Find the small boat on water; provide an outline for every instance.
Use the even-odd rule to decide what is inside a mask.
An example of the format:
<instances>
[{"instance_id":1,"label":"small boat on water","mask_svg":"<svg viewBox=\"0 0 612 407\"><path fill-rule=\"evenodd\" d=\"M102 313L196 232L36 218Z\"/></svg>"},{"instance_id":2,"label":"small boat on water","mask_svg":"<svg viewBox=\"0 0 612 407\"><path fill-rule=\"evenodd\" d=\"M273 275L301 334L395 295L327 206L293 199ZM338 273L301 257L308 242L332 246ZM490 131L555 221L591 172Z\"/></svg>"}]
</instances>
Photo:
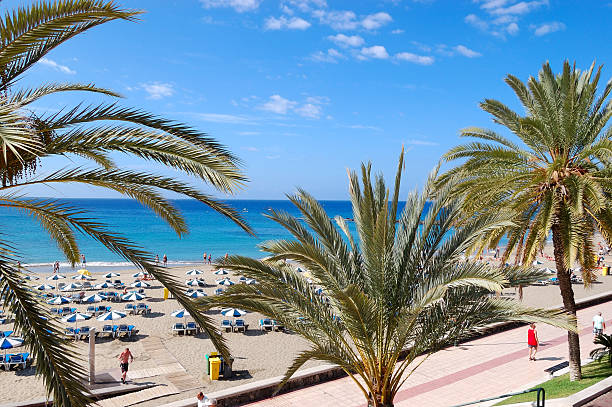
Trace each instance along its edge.
<instances>
[{"instance_id":1,"label":"small boat on water","mask_svg":"<svg viewBox=\"0 0 612 407\"><path fill-rule=\"evenodd\" d=\"M247 208L243 208L242 212L248 212L248 209Z\"/></svg>"}]
</instances>

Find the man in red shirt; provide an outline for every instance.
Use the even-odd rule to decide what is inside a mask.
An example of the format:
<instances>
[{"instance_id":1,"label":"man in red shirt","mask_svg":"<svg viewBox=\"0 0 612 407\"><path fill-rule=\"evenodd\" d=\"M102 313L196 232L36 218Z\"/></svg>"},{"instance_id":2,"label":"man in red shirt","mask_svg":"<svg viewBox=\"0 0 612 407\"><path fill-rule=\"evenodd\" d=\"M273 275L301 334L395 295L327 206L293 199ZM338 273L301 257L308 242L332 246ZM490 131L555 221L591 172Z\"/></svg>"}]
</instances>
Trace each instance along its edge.
<instances>
[{"instance_id":1,"label":"man in red shirt","mask_svg":"<svg viewBox=\"0 0 612 407\"><path fill-rule=\"evenodd\" d=\"M130 352L129 348L125 348L125 350L120 354L118 358L120 361L120 365L122 374L122 378L121 379L122 383L126 383L126 375L128 371L129 363L129 362L134 360L134 356Z\"/></svg>"}]
</instances>

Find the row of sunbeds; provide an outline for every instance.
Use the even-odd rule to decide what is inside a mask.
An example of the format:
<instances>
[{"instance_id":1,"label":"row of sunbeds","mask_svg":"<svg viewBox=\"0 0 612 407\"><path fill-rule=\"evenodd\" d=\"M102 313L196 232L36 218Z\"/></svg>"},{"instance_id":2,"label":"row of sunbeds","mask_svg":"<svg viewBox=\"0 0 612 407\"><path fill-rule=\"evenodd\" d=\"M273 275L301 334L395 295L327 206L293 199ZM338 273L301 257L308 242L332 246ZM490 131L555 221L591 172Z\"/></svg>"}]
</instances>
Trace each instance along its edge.
<instances>
[{"instance_id":1,"label":"row of sunbeds","mask_svg":"<svg viewBox=\"0 0 612 407\"><path fill-rule=\"evenodd\" d=\"M187 335L191 334L195 335L195 334L199 333L199 328L198 326L195 322L192 321L185 323L176 323L172 326L171 330L173 335Z\"/></svg>"},{"instance_id":2,"label":"row of sunbeds","mask_svg":"<svg viewBox=\"0 0 612 407\"><path fill-rule=\"evenodd\" d=\"M122 325L104 325L101 331L96 330L95 335L97 337L105 337L117 338L121 336L125 336L130 337L138 331L134 325L120 324ZM75 340L83 339L88 340L92 329L88 326L84 326L79 328L75 328L69 327L65 329L66 336Z\"/></svg>"},{"instance_id":3,"label":"row of sunbeds","mask_svg":"<svg viewBox=\"0 0 612 407\"><path fill-rule=\"evenodd\" d=\"M19 368L25 369L31 362L30 353L17 353L15 354L0 355L0 367L5 370L10 370L14 368L16 369Z\"/></svg>"},{"instance_id":4,"label":"row of sunbeds","mask_svg":"<svg viewBox=\"0 0 612 407\"><path fill-rule=\"evenodd\" d=\"M221 323L221 329L226 331L224 332L245 332L248 330L249 324L245 324L247 323L242 319L237 319L233 321L233 322L229 320L222 320Z\"/></svg>"},{"instance_id":5,"label":"row of sunbeds","mask_svg":"<svg viewBox=\"0 0 612 407\"><path fill-rule=\"evenodd\" d=\"M126 304L126 305L124 309L126 313L135 315L140 314L144 315L147 314L151 313L151 309L147 304L141 303L137 303L139 304Z\"/></svg>"}]
</instances>

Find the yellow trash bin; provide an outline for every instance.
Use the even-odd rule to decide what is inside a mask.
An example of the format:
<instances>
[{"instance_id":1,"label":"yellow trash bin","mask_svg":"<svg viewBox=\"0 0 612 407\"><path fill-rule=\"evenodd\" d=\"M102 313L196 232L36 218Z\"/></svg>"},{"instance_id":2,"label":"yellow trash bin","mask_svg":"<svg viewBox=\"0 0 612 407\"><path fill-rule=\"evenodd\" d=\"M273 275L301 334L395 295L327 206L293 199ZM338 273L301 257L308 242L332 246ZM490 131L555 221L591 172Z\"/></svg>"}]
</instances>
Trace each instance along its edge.
<instances>
[{"instance_id":1,"label":"yellow trash bin","mask_svg":"<svg viewBox=\"0 0 612 407\"><path fill-rule=\"evenodd\" d=\"M215 358L209 358L210 368L210 379L213 380L218 380L219 378L219 373L221 364L221 360L217 357L213 357Z\"/></svg>"},{"instance_id":2,"label":"yellow trash bin","mask_svg":"<svg viewBox=\"0 0 612 407\"><path fill-rule=\"evenodd\" d=\"M606 266L602 267L602 275L605 276L609 275L609 271L610 267L609 266Z\"/></svg>"},{"instance_id":3,"label":"yellow trash bin","mask_svg":"<svg viewBox=\"0 0 612 407\"><path fill-rule=\"evenodd\" d=\"M163 295L164 300L167 300L169 296L169 290L166 288L164 288Z\"/></svg>"}]
</instances>

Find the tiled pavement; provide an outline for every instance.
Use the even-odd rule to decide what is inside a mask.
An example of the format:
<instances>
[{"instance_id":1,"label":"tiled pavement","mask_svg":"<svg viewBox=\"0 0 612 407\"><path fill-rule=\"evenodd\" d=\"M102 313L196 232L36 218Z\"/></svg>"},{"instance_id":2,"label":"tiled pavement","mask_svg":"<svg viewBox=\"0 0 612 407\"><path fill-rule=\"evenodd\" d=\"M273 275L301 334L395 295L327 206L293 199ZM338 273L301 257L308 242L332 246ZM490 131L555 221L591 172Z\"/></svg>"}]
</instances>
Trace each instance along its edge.
<instances>
[{"instance_id":1,"label":"tiled pavement","mask_svg":"<svg viewBox=\"0 0 612 407\"><path fill-rule=\"evenodd\" d=\"M541 345L535 362L529 361L526 344L527 328L522 327L475 340L457 347L444 350L428 357L406 382L395 398L395 407L421 406L444 407L503 394L524 389L546 380L548 376L545 369L567 359L567 334L560 329L541 324L537 327ZM309 407L335 406L350 407L366 407L365 399L355 384L348 378L343 378L280 395L276 397L249 404L250 407L285 407L294 406ZM597 311L601 311L607 320L608 333L612 327L612 302L578 311L582 357L586 358L592 347L591 318Z\"/></svg>"}]
</instances>

